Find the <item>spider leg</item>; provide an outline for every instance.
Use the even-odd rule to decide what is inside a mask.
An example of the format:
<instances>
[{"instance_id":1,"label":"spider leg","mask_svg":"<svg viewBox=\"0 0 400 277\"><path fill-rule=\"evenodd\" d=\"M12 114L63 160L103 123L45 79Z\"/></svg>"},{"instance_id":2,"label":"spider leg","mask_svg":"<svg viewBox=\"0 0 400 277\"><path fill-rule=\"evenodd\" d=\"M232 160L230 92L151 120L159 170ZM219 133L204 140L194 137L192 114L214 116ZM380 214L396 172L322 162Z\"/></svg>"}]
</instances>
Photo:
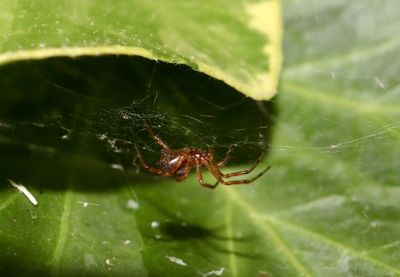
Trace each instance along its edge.
<instances>
[{"instance_id":1,"label":"spider leg","mask_svg":"<svg viewBox=\"0 0 400 277\"><path fill-rule=\"evenodd\" d=\"M226 157L216 165L218 165L218 167L222 167L226 164L230 157L230 153L232 152L233 148L232 149L232 144L230 144L229 147L228 151L226 153Z\"/></svg>"},{"instance_id":2,"label":"spider leg","mask_svg":"<svg viewBox=\"0 0 400 277\"><path fill-rule=\"evenodd\" d=\"M252 172L257 166L260 162L264 154L264 152L263 152L254 164L248 169L243 170L230 173L226 174L222 173L218 168L218 170L223 178L229 178L235 176L239 176L248 174ZM220 165L218 164L217 164L218 166Z\"/></svg>"},{"instance_id":3,"label":"spider leg","mask_svg":"<svg viewBox=\"0 0 400 277\"><path fill-rule=\"evenodd\" d=\"M264 175L271 167L269 166L255 176L251 178L247 179L235 180L227 181L223 180L222 184L227 185L231 185L246 184L250 183L254 181Z\"/></svg>"},{"instance_id":4,"label":"spider leg","mask_svg":"<svg viewBox=\"0 0 400 277\"><path fill-rule=\"evenodd\" d=\"M272 166L269 166L255 176L249 179L235 180L230 181L226 181L222 184L227 185L243 184L247 184L252 182L264 175L271 167Z\"/></svg>"},{"instance_id":5,"label":"spider leg","mask_svg":"<svg viewBox=\"0 0 400 277\"><path fill-rule=\"evenodd\" d=\"M150 127L146 120L144 122L145 127L149 133L156 142L158 144L163 148L169 151L172 149L157 135L154 132Z\"/></svg>"},{"instance_id":6,"label":"spider leg","mask_svg":"<svg viewBox=\"0 0 400 277\"><path fill-rule=\"evenodd\" d=\"M215 186L216 186L220 183L224 183L224 179L223 181L222 176L223 173L215 166L211 164L207 164L206 166L208 170L214 177L217 181L214 185Z\"/></svg>"},{"instance_id":7,"label":"spider leg","mask_svg":"<svg viewBox=\"0 0 400 277\"><path fill-rule=\"evenodd\" d=\"M225 185L230 185L247 184L252 182L264 175L271 167L269 166L255 176L251 178L247 179L236 180L226 181L221 177L223 177L223 173L219 170L219 168L214 165L211 165L211 164L207 166L208 169L218 181L217 183L221 183Z\"/></svg>"},{"instance_id":8,"label":"spider leg","mask_svg":"<svg viewBox=\"0 0 400 277\"><path fill-rule=\"evenodd\" d=\"M137 157L143 168L153 173L163 176L170 176L172 175L168 172L165 172L160 169L156 168L153 167L146 164L137 145L135 145L136 153L137 153Z\"/></svg>"},{"instance_id":9,"label":"spider leg","mask_svg":"<svg viewBox=\"0 0 400 277\"><path fill-rule=\"evenodd\" d=\"M216 188L219 183L220 182L217 182L213 185L206 183L204 183L202 174L201 165L199 164L198 163L196 167L197 171L197 177L200 185L207 188L214 189Z\"/></svg>"}]
</instances>

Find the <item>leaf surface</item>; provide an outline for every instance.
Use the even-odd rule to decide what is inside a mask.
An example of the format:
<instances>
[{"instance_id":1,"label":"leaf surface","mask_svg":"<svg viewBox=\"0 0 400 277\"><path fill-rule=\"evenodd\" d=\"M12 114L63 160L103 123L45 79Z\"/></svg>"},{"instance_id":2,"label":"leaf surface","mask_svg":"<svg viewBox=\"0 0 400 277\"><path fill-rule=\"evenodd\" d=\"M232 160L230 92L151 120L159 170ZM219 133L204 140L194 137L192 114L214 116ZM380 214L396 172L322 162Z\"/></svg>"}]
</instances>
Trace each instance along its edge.
<instances>
[{"instance_id":1,"label":"leaf surface","mask_svg":"<svg viewBox=\"0 0 400 277\"><path fill-rule=\"evenodd\" d=\"M0 192L0 272L18 272L22 274L50 273L54 275L77 273L90 275L179 276L256 276L263 273L272 276L399 276L400 155L399 65L395 60L400 44L396 38L399 12L397 1L317 1L310 5L290 0L283 2L285 28L284 47L285 60L279 95L268 105L257 105L222 84L184 68L160 64L155 68L152 62L123 57L116 61L114 57L75 60L57 59L42 62L12 63L1 67L1 91L8 91L2 95L0 128L1 158L0 174L5 183ZM198 186L195 174L182 183L145 173L136 174L133 144L144 146L143 153L150 162L160 152L139 121L144 115L149 118L155 130L174 148L192 144L216 147L220 159L230 143L239 143L232 155L233 162L224 171L243 169L243 161L250 163L256 159L259 151L259 135L268 142L268 156L256 170L272 165L270 172L249 186L221 187L212 191ZM39 204L36 208L6 182L6 178L22 183L38 198ZM159 104L161 111L150 108L146 101ZM143 44L154 45L140 37ZM146 92L152 97L143 101ZM79 7L87 2L79 0ZM157 53L163 61L162 51ZM29 90L35 91L31 99Z\"/></svg>"},{"instance_id":2,"label":"leaf surface","mask_svg":"<svg viewBox=\"0 0 400 277\"><path fill-rule=\"evenodd\" d=\"M213 0L201 2L191 1L163 1L151 2L138 0L101 3L93 0L83 1L45 1L41 2L21 1L5 1L1 4L0 23L2 34L0 41L0 64L25 59L41 59L45 57L95 55L105 54L136 55L155 60L188 65L194 69L221 80L245 94L255 99L270 99L276 92L281 62L281 46L282 28L280 6L280 1L259 1L245 0L237 2L233 5L230 1L219 1Z\"/></svg>"}]
</instances>

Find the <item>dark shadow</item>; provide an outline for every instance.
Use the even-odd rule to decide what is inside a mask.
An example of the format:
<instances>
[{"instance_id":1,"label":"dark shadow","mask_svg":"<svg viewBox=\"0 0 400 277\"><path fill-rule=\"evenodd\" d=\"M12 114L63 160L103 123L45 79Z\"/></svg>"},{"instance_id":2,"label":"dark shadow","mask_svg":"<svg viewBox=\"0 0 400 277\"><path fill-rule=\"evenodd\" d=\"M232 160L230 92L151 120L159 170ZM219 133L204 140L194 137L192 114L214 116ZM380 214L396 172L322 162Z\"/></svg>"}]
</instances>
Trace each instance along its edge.
<instances>
[{"instance_id":1,"label":"dark shadow","mask_svg":"<svg viewBox=\"0 0 400 277\"><path fill-rule=\"evenodd\" d=\"M110 276L110 274L106 274L102 271L99 270L94 272L90 270L84 268L83 266L77 265L77 269L68 269L64 268L59 270L56 274L52 274L52 269L48 265L44 264L39 265L35 264L30 266L29 259L17 257L8 257L6 258L2 257L0 261L0 276L5 277L26 277L30 276L34 277L41 276L53 276L55 275L61 277L81 276L92 277L101 277ZM120 272L116 275L123 277L142 277L143 275L134 272L124 273Z\"/></svg>"},{"instance_id":2,"label":"dark shadow","mask_svg":"<svg viewBox=\"0 0 400 277\"><path fill-rule=\"evenodd\" d=\"M186 240L205 239L209 238L222 239L226 240L226 237L221 237L216 234L216 230L208 229L196 224L190 224L183 222L164 222L160 224L160 231L164 238L168 240L179 240L184 241Z\"/></svg>"},{"instance_id":3,"label":"dark shadow","mask_svg":"<svg viewBox=\"0 0 400 277\"><path fill-rule=\"evenodd\" d=\"M239 257L250 259L259 259L263 256L259 253L253 253L234 250L230 250L226 245L230 241L234 242L238 248L238 246L242 247L249 243L253 245L258 242L255 234L249 234L238 236L225 236L226 226L223 225L212 228L203 226L199 224L193 223L183 218L179 217L174 213L167 206L152 199L142 198L142 200L152 207L157 210L157 214L165 215L165 220L158 222L158 226L155 228L151 226L151 222L147 222L146 215L142 215L139 211L136 216L143 223L139 227L145 239L152 244L169 244L168 248L173 248L176 242L191 244L192 251L211 252L215 252L227 254L233 254ZM206 254L199 253L201 256Z\"/></svg>"},{"instance_id":4,"label":"dark shadow","mask_svg":"<svg viewBox=\"0 0 400 277\"><path fill-rule=\"evenodd\" d=\"M39 61L17 62L0 67L0 182L9 178L36 184L49 189L64 189L65 185L54 186L54 179L59 185L71 172L76 180L82 180L79 190L94 189L90 184L97 183L95 190L105 190L125 183L126 178L148 178L150 174L136 174L137 164L133 145L138 144L146 148L143 152L144 157L151 165L156 163L160 150L144 128L142 119L146 118L156 132L173 148L188 146L214 149L217 159L222 159L231 144L236 145L230 164L253 163L268 144L276 114L274 102L255 102L225 84L206 75L192 70L186 66L155 62L140 57L106 56L102 57L84 57L76 59L62 58L53 58Z\"/></svg>"},{"instance_id":5,"label":"dark shadow","mask_svg":"<svg viewBox=\"0 0 400 277\"><path fill-rule=\"evenodd\" d=\"M254 243L255 237L230 237L218 235L218 231L213 229L208 229L196 224L192 224L185 222L162 222L159 227L160 233L160 238L157 239L157 241L166 243L170 242L183 241L187 241L191 243L202 245L202 247L209 247L213 250L221 253L232 254L243 258L256 259L261 258L260 254L255 254L247 253L236 251L229 250L227 247L223 247L218 244L218 242L225 242L232 241L236 243L243 243L250 242ZM217 229L223 229L222 227Z\"/></svg>"},{"instance_id":6,"label":"dark shadow","mask_svg":"<svg viewBox=\"0 0 400 277\"><path fill-rule=\"evenodd\" d=\"M11 276L15 277L24 276L24 277L29 276L49 276L49 271L51 270L45 269L38 269L32 270L31 268L27 269L26 270L26 265L27 263L25 259L21 259L17 257L1 257L0 264L0 275L6 277Z\"/></svg>"},{"instance_id":7,"label":"dark shadow","mask_svg":"<svg viewBox=\"0 0 400 277\"><path fill-rule=\"evenodd\" d=\"M254 237L229 237L221 235L217 235L225 228L221 227L212 229L205 228L199 225L195 224L191 224L181 220L182 221L167 221L160 224L160 230L163 235L163 238L168 240L181 241L201 239L206 239L208 238L225 241L243 242L247 242L254 241Z\"/></svg>"}]
</instances>

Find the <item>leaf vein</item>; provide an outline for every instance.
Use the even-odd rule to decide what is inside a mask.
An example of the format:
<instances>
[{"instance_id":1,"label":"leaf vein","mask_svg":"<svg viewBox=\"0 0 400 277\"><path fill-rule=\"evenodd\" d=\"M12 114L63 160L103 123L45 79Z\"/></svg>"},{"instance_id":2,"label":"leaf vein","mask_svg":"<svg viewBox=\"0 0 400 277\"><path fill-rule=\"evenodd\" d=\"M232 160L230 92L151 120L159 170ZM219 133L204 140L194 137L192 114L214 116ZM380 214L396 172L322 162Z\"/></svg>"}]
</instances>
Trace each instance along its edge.
<instances>
[{"instance_id":1,"label":"leaf vein","mask_svg":"<svg viewBox=\"0 0 400 277\"><path fill-rule=\"evenodd\" d=\"M226 216L226 220L227 230L226 228L227 236L228 240L227 241L229 252L230 250L229 257L229 262L231 269L231 276L235 277L238 276L237 273L237 263L235 255L235 247L233 238L232 221L232 211L233 207L232 205L232 201L229 200L227 204Z\"/></svg>"},{"instance_id":2,"label":"leaf vein","mask_svg":"<svg viewBox=\"0 0 400 277\"><path fill-rule=\"evenodd\" d=\"M67 235L69 227L69 219L71 212L72 192L68 189L65 194L64 201L63 209L60 221L60 225L59 232L53 254L53 258L51 263L52 267L52 276L57 276L59 270L62 253L63 250L67 239Z\"/></svg>"},{"instance_id":3,"label":"leaf vein","mask_svg":"<svg viewBox=\"0 0 400 277\"><path fill-rule=\"evenodd\" d=\"M389 272L395 273L400 275L400 270L390 265L383 262L362 254L351 248L342 244L338 243L327 237L314 232L302 226L288 222L284 220L278 219L279 218L269 216L268 219L278 225L292 229L296 230L296 232L301 233L307 236L314 238L314 239L350 254L351 255L362 260L369 262L386 270ZM264 222L266 219L264 216Z\"/></svg>"},{"instance_id":4,"label":"leaf vein","mask_svg":"<svg viewBox=\"0 0 400 277\"><path fill-rule=\"evenodd\" d=\"M15 193L11 195L0 205L0 211L4 210L5 209L17 199L18 193Z\"/></svg>"},{"instance_id":5,"label":"leaf vein","mask_svg":"<svg viewBox=\"0 0 400 277\"><path fill-rule=\"evenodd\" d=\"M295 270L297 270L300 276L313 276L313 274L303 265L289 248L287 244L284 241L279 235L265 219L265 217L253 208L247 201L238 195L238 193L232 189L228 188L223 190L226 193L227 197L231 199L248 213L254 222L260 222L262 229L269 237L272 241L281 251L287 258L289 262Z\"/></svg>"}]
</instances>

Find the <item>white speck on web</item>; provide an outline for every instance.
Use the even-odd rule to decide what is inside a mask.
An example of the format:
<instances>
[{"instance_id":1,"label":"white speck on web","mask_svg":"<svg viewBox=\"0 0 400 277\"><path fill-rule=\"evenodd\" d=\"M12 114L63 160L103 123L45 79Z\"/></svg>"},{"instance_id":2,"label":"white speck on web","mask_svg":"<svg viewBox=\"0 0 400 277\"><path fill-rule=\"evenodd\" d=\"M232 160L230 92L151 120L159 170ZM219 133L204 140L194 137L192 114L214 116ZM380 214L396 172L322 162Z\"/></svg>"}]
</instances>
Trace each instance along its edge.
<instances>
[{"instance_id":1,"label":"white speck on web","mask_svg":"<svg viewBox=\"0 0 400 277\"><path fill-rule=\"evenodd\" d=\"M105 261L106 265L111 266L113 265L110 259L106 259Z\"/></svg>"},{"instance_id":2,"label":"white speck on web","mask_svg":"<svg viewBox=\"0 0 400 277\"><path fill-rule=\"evenodd\" d=\"M130 244L132 242L129 240L125 240L123 244L126 245Z\"/></svg>"},{"instance_id":3,"label":"white speck on web","mask_svg":"<svg viewBox=\"0 0 400 277\"><path fill-rule=\"evenodd\" d=\"M104 140L108 137L104 134L99 134L98 137L100 140Z\"/></svg>"},{"instance_id":4,"label":"white speck on web","mask_svg":"<svg viewBox=\"0 0 400 277\"><path fill-rule=\"evenodd\" d=\"M100 206L100 204L95 203L91 203L84 201L78 201L78 203L83 204L81 205L85 208L89 206L89 205L94 206Z\"/></svg>"},{"instance_id":5,"label":"white speck on web","mask_svg":"<svg viewBox=\"0 0 400 277\"><path fill-rule=\"evenodd\" d=\"M126 208L132 209L135 210L139 209L139 207L140 207L138 202L132 199L129 199L126 204Z\"/></svg>"},{"instance_id":6,"label":"white speck on web","mask_svg":"<svg viewBox=\"0 0 400 277\"><path fill-rule=\"evenodd\" d=\"M85 208L90 204L88 202L78 201L78 203L83 204L81 205Z\"/></svg>"},{"instance_id":7,"label":"white speck on web","mask_svg":"<svg viewBox=\"0 0 400 277\"><path fill-rule=\"evenodd\" d=\"M160 223L156 221L152 221L154 222L151 222L151 226L152 228L156 228L159 227Z\"/></svg>"},{"instance_id":8,"label":"white speck on web","mask_svg":"<svg viewBox=\"0 0 400 277\"><path fill-rule=\"evenodd\" d=\"M34 196L28 191L26 187L21 184L18 184L13 181L9 179L8 178L8 182L14 187L18 189L21 193L25 195L32 204L36 206L38 203Z\"/></svg>"},{"instance_id":9,"label":"white speck on web","mask_svg":"<svg viewBox=\"0 0 400 277\"><path fill-rule=\"evenodd\" d=\"M343 144L340 143L338 144L330 145L329 147L332 149L334 149L339 147Z\"/></svg>"},{"instance_id":10,"label":"white speck on web","mask_svg":"<svg viewBox=\"0 0 400 277\"><path fill-rule=\"evenodd\" d=\"M125 168L121 165L119 164L111 164L111 168L118 170L119 170L123 171L124 169Z\"/></svg>"},{"instance_id":11,"label":"white speck on web","mask_svg":"<svg viewBox=\"0 0 400 277\"><path fill-rule=\"evenodd\" d=\"M182 266L187 266L187 265L183 260L173 256L166 256L166 258L170 260L172 262L178 264Z\"/></svg>"},{"instance_id":12,"label":"white speck on web","mask_svg":"<svg viewBox=\"0 0 400 277\"><path fill-rule=\"evenodd\" d=\"M214 270L203 274L200 274L205 277L213 275L220 276L222 276L223 273L225 269L226 268L222 268L218 270Z\"/></svg>"}]
</instances>

